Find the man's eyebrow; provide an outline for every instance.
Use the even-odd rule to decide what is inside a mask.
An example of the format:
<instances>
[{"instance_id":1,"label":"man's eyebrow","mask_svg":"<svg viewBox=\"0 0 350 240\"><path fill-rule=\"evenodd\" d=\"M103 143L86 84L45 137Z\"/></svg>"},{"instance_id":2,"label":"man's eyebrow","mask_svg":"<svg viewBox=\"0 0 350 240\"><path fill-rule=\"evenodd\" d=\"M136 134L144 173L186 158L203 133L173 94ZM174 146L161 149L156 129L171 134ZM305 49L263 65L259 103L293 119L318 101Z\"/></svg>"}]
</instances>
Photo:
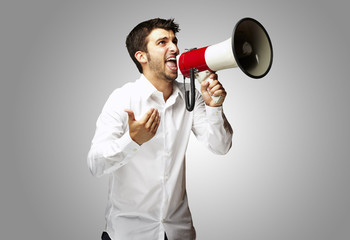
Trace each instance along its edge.
<instances>
[{"instance_id":1,"label":"man's eyebrow","mask_svg":"<svg viewBox=\"0 0 350 240\"><path fill-rule=\"evenodd\" d=\"M169 40L169 38L165 36L166 37L161 37L156 40L156 42L163 40ZM178 42L178 40L175 36L172 41Z\"/></svg>"},{"instance_id":2,"label":"man's eyebrow","mask_svg":"<svg viewBox=\"0 0 350 240\"><path fill-rule=\"evenodd\" d=\"M163 40L168 40L170 38L166 37L163 37L159 38L156 40L157 42Z\"/></svg>"}]
</instances>

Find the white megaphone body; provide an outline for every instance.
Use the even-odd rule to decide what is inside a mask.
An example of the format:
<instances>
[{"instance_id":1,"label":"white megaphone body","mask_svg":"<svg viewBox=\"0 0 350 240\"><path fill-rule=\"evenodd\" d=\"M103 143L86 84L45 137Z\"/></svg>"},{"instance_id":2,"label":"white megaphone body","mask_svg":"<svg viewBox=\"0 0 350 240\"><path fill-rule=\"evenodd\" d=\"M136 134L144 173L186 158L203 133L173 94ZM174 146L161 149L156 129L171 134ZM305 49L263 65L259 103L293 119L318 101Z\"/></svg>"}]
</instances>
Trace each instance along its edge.
<instances>
[{"instance_id":1,"label":"white megaphone body","mask_svg":"<svg viewBox=\"0 0 350 240\"><path fill-rule=\"evenodd\" d=\"M184 78L189 77L191 78L191 104L189 100L189 91L186 91L186 106L187 110L192 111L194 107L195 96L194 78L196 78L200 83L205 80L209 80L209 75L213 72L225 69L238 67L248 76L256 79L264 77L269 71L272 64L273 54L271 41L264 27L257 21L251 18L242 18L235 26L231 37L223 42L213 45L197 49L192 49L181 54L178 61L179 68ZM214 101L219 102L220 100L220 96L218 97L213 97Z\"/></svg>"}]
</instances>

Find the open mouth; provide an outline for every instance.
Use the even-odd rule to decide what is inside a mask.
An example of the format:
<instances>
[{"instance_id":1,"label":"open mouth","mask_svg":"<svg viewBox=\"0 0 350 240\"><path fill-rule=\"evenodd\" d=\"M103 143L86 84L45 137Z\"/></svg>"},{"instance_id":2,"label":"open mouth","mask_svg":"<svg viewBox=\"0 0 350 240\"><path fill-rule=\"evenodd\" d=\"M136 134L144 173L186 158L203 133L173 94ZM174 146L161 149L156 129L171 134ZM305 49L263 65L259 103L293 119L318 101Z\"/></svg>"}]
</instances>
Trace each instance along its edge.
<instances>
[{"instance_id":1,"label":"open mouth","mask_svg":"<svg viewBox=\"0 0 350 240\"><path fill-rule=\"evenodd\" d=\"M165 63L166 65L171 71L176 72L178 68L177 65L176 57L174 56L169 57L167 58Z\"/></svg>"}]
</instances>

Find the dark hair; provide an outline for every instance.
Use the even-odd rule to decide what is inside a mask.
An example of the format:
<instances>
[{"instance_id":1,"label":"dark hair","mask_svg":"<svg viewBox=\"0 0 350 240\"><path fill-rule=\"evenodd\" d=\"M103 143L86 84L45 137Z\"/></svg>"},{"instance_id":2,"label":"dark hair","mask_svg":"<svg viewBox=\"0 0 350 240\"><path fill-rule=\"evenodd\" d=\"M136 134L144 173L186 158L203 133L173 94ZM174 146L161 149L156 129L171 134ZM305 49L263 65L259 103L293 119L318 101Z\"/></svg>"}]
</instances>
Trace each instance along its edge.
<instances>
[{"instance_id":1,"label":"dark hair","mask_svg":"<svg viewBox=\"0 0 350 240\"><path fill-rule=\"evenodd\" d=\"M172 30L176 34L180 30L178 24L174 22L174 19L165 19L155 18L140 23L129 33L126 39L126 46L130 56L136 65L140 73L142 73L142 66L135 57L135 53L138 51L142 51L147 52L148 36L153 29L159 28L167 30Z\"/></svg>"}]
</instances>

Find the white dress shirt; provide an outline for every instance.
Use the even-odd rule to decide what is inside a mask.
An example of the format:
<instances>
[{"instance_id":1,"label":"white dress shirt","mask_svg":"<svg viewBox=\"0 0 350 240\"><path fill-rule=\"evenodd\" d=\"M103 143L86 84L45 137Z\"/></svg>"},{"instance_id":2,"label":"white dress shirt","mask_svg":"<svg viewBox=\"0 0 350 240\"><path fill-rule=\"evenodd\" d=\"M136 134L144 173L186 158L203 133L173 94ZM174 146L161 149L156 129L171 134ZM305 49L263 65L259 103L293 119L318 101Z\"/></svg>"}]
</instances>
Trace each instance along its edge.
<instances>
[{"instance_id":1,"label":"white dress shirt","mask_svg":"<svg viewBox=\"0 0 350 240\"><path fill-rule=\"evenodd\" d=\"M93 175L98 176L109 174L110 178L107 208L106 213L106 231L113 240L163 240L165 231L169 240L195 240L195 232L187 200L185 174L185 155L191 131L192 131L199 141L203 143L213 152L217 154L225 154L230 149L232 140L232 130L222 111L222 107L210 107L206 106L200 93L196 91L196 103L193 112L188 112L185 106L183 85L175 81L172 96L165 102L162 94L147 80L145 76L141 75L140 79L132 83L128 83L112 93L105 104L96 124L96 130L88 156L88 165ZM149 141L140 146L131 139L129 133L128 116L124 109L131 109L134 113L137 121L151 108L158 109L161 121L155 136Z\"/></svg>"}]
</instances>

